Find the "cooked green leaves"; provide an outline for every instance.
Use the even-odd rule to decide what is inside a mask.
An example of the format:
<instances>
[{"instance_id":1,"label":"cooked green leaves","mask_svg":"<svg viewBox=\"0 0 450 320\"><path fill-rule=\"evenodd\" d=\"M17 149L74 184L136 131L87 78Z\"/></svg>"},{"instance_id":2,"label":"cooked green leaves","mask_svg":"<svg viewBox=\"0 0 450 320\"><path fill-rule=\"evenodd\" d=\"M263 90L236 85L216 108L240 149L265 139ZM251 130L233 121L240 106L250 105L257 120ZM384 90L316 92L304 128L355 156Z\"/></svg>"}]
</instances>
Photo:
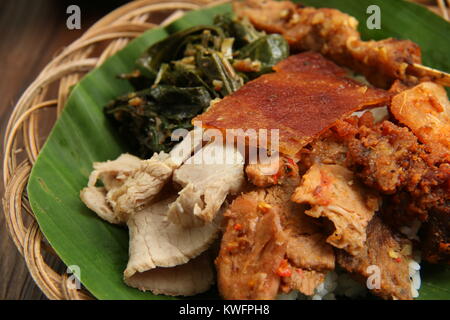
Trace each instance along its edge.
<instances>
[{"instance_id":1,"label":"cooked green leaves","mask_svg":"<svg viewBox=\"0 0 450 320\"><path fill-rule=\"evenodd\" d=\"M117 126L122 137L131 144L131 148L144 157L151 156L150 152L170 151L176 142L171 141L171 137L172 131L179 128L192 129L191 119L208 107L210 103L211 97L208 91L203 87L197 87L185 88L167 85L158 85L158 86L132 93L121 97L105 107L105 113L112 121Z\"/></svg>"}]
</instances>

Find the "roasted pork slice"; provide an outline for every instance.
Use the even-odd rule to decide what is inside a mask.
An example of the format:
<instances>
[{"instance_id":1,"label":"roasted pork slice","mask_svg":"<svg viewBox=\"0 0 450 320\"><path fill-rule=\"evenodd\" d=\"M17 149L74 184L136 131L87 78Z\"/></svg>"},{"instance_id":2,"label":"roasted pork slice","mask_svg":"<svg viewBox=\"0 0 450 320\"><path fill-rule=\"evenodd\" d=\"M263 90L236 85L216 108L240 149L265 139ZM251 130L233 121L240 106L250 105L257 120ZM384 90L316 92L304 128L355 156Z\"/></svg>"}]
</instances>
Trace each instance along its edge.
<instances>
[{"instance_id":1,"label":"roasted pork slice","mask_svg":"<svg viewBox=\"0 0 450 320\"><path fill-rule=\"evenodd\" d=\"M126 284L142 291L151 291L154 295L162 294L172 296L191 296L205 292L211 287L214 282L214 270L213 263L206 252L198 257L191 260L185 264L169 268L159 268L153 269L143 272L136 273L130 277L124 279Z\"/></svg>"},{"instance_id":2,"label":"roasted pork slice","mask_svg":"<svg viewBox=\"0 0 450 320\"><path fill-rule=\"evenodd\" d=\"M450 206L448 205L437 208L433 208L430 212L428 221L424 223L420 231L421 247L423 258L432 263L444 263L448 265L450 264Z\"/></svg>"},{"instance_id":3,"label":"roasted pork slice","mask_svg":"<svg viewBox=\"0 0 450 320\"><path fill-rule=\"evenodd\" d=\"M310 50L320 52L337 63L348 67L365 75L367 79L377 86L388 88L395 79L414 81L406 72L409 65L413 63L421 63L421 56L420 47L411 41L405 40L388 39L379 41L362 41L357 29L358 21L353 17L334 9L322 8L302 7L288 1L270 1L248 0L234 2L234 9L238 16L249 19L257 28L272 33L280 33L289 43L292 49L299 51Z\"/></svg>"},{"instance_id":4,"label":"roasted pork slice","mask_svg":"<svg viewBox=\"0 0 450 320\"><path fill-rule=\"evenodd\" d=\"M216 262L219 292L226 299L274 299L279 291L280 277L275 271L284 259L286 251L286 240L282 231L279 216L275 210L261 211L258 207L258 198L256 194L244 194L236 199L225 215L228 220L226 230L223 236L219 255Z\"/></svg>"},{"instance_id":5,"label":"roasted pork slice","mask_svg":"<svg viewBox=\"0 0 450 320\"><path fill-rule=\"evenodd\" d=\"M155 199L172 176L175 166L167 153L155 154L150 160L142 160L140 167L131 173L121 186L114 188L108 190L107 196L107 200L117 214L122 215L131 216L137 211L149 204Z\"/></svg>"},{"instance_id":6,"label":"roasted pork slice","mask_svg":"<svg viewBox=\"0 0 450 320\"><path fill-rule=\"evenodd\" d=\"M303 177L299 187L295 191L292 197L293 201L310 205L311 209L305 211L306 214L315 218L324 217L330 220L333 224L335 229L333 233L327 238L327 242L338 248L343 249L353 255L356 255L363 250L366 239L366 229L369 222L378 208L379 202L379 198L374 194L365 188L356 179L352 172L343 166L337 165L314 164L306 173Z\"/></svg>"},{"instance_id":7,"label":"roasted pork slice","mask_svg":"<svg viewBox=\"0 0 450 320\"><path fill-rule=\"evenodd\" d=\"M308 67L305 71L299 71L298 62L294 72L286 72L283 66L279 72L264 75L246 84L237 91L211 106L206 112L194 119L193 123L199 124L205 128L214 128L223 131L227 130L227 134L246 140L249 145L253 146L258 143L257 139L251 139L256 134L261 139L260 129L269 137L278 133L279 137L279 145L271 145L272 139L268 137L267 145L258 146L267 149L273 149L289 156L294 156L305 146L340 119L346 118L355 111L369 107L383 105L389 102L391 94L384 90L371 88L350 79L336 75L330 72L319 72L320 66L312 70ZM296 59L311 62L310 56L306 55Z\"/></svg>"},{"instance_id":8,"label":"roasted pork slice","mask_svg":"<svg viewBox=\"0 0 450 320\"><path fill-rule=\"evenodd\" d=\"M327 272L334 269L334 255L332 247L325 242L322 227L318 222L303 213L304 209L301 205L291 202L290 198L299 182L298 169L294 163L292 174L285 178L280 185L276 185L265 189L259 189L242 195L235 200L227 212L227 227L222 241L220 253L216 263L219 276L218 280L221 293L225 298L234 298L238 297L258 298L253 292L253 286L246 286L242 287L242 283L253 283L258 280L249 279L251 273L247 271L247 266L251 266L254 274L270 272L270 276L266 277L270 282L270 294L264 296L273 300L278 292L288 292L292 290L297 290L307 295L312 295L315 289L325 278ZM268 215L273 216L277 227L271 229L271 239L276 239L281 247L275 253L264 251L264 263L258 262L251 250L255 245L255 239L267 239L268 234L263 235L261 230L256 227L259 220ZM228 276L233 272L234 280L239 279L236 285ZM265 254L274 256L266 258Z\"/></svg>"},{"instance_id":9,"label":"roasted pork slice","mask_svg":"<svg viewBox=\"0 0 450 320\"><path fill-rule=\"evenodd\" d=\"M386 226L378 216L375 216L369 224L367 228L367 240L362 250L355 256L343 250L337 250L336 254L338 264L346 270L354 275L361 281L366 283L373 293L385 299L400 299L405 300L412 299L411 281L409 275L409 263L411 262L412 246L411 242L394 234L390 228Z\"/></svg>"},{"instance_id":10,"label":"roasted pork slice","mask_svg":"<svg viewBox=\"0 0 450 320\"><path fill-rule=\"evenodd\" d=\"M99 217L108 222L113 224L117 224L121 225L126 223L127 217L123 215L119 215L115 213L107 201L106 197L107 195L107 190L103 187L99 187L91 186L83 189L80 193L80 197L82 201L88 208L96 213Z\"/></svg>"},{"instance_id":11,"label":"roasted pork slice","mask_svg":"<svg viewBox=\"0 0 450 320\"><path fill-rule=\"evenodd\" d=\"M424 82L408 90L403 91L394 97L390 106L390 110L396 119L403 124L410 128L420 141L429 147L430 152L434 157L436 162L450 162L450 103L448 99L446 91L443 87L431 82Z\"/></svg>"},{"instance_id":12,"label":"roasted pork slice","mask_svg":"<svg viewBox=\"0 0 450 320\"><path fill-rule=\"evenodd\" d=\"M122 155L114 161L110 161L94 163L94 169L89 178L88 186L81 191L80 196L83 202L92 210L104 219L112 223L125 223L133 214L149 204L156 198L172 176L172 172L176 166L173 162L168 154L163 153L155 154L150 160L140 160L139 158L126 154ZM103 183L104 187L96 187L98 179Z\"/></svg>"},{"instance_id":13,"label":"roasted pork slice","mask_svg":"<svg viewBox=\"0 0 450 320\"><path fill-rule=\"evenodd\" d=\"M290 200L292 195L299 183L300 179L297 166L289 162L290 171L289 175L283 179L281 184L267 189L263 189L259 191L262 198L260 204L263 208L266 206L274 208L279 212L282 228L286 238L286 264L282 263L277 269L277 273L282 276L281 281L280 291L285 293L292 290L296 290L307 296L313 295L317 286L325 280L326 273L334 269L335 265L335 259L332 246L326 243L326 237L324 231L324 227L313 218L306 215L304 206L295 203Z\"/></svg>"},{"instance_id":14,"label":"roasted pork slice","mask_svg":"<svg viewBox=\"0 0 450 320\"><path fill-rule=\"evenodd\" d=\"M196 257L209 248L210 244L216 239L219 231L219 226L222 218L220 214L210 223L200 227L190 228L186 228L168 221L167 214L169 204L175 200L175 195L154 203L135 213L127 222L130 237L129 254L129 260L124 274L125 278L129 278L137 273L141 273L159 267L173 267L187 263L189 260Z\"/></svg>"},{"instance_id":15,"label":"roasted pork slice","mask_svg":"<svg viewBox=\"0 0 450 320\"><path fill-rule=\"evenodd\" d=\"M93 172L90 174L89 179L88 186L95 186L98 180L101 180L106 189L109 190L121 186L126 179L136 170L140 168L141 164L141 159L135 156L128 154L121 154L116 160L112 160L104 162L95 162L93 165Z\"/></svg>"},{"instance_id":16,"label":"roasted pork slice","mask_svg":"<svg viewBox=\"0 0 450 320\"><path fill-rule=\"evenodd\" d=\"M297 268L301 268L306 270L329 271L334 269L334 256L332 247L325 242L324 227L317 220L306 215L304 206L291 201L291 197L299 184L300 179L297 166L295 166L290 176L283 181L283 184L264 189L258 189L259 205L262 209L267 208L275 208L279 214L283 232L285 233L287 245L286 250L286 256L290 264Z\"/></svg>"},{"instance_id":17,"label":"roasted pork slice","mask_svg":"<svg viewBox=\"0 0 450 320\"><path fill-rule=\"evenodd\" d=\"M234 146L224 145L222 143L214 142L204 147L173 173L173 181L178 184L183 188L179 193L178 198L169 206L168 219L174 223L178 224L185 227L200 226L212 221L224 202L228 194L235 194L242 188L245 183L244 172L244 160L241 154Z\"/></svg>"}]
</instances>

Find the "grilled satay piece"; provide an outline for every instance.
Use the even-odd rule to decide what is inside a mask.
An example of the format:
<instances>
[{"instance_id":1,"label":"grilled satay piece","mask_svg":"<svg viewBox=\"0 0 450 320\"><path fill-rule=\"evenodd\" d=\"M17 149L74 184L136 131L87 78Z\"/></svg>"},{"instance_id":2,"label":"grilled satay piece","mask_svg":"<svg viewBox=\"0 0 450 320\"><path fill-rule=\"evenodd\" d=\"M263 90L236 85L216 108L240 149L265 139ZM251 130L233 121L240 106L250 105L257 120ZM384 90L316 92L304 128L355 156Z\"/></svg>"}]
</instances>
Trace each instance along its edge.
<instances>
[{"instance_id":1,"label":"grilled satay piece","mask_svg":"<svg viewBox=\"0 0 450 320\"><path fill-rule=\"evenodd\" d=\"M361 73L374 85L378 87L387 88L397 79L413 84L418 81L417 77L408 75L407 70L409 66L421 64L421 51L418 45L408 40L397 40L391 38L379 41L362 41L359 32L357 31L358 21L353 17L334 9L305 7L298 6L290 1L254 0L247 0L242 2L234 2L234 9L238 16L249 19L257 28L272 33L279 33L283 35L295 51L313 50L319 52L335 62Z\"/></svg>"}]
</instances>

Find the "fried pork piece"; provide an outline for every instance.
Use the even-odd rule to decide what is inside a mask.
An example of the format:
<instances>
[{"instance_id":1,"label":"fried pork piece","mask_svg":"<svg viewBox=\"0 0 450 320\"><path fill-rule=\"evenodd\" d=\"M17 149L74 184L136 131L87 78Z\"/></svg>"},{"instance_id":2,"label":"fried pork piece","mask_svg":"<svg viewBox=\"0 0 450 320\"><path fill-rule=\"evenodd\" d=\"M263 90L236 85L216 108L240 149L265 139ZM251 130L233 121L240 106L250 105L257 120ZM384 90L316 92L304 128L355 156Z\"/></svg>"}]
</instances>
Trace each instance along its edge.
<instances>
[{"instance_id":1,"label":"fried pork piece","mask_svg":"<svg viewBox=\"0 0 450 320\"><path fill-rule=\"evenodd\" d=\"M379 41L362 41L357 30L358 22L355 18L334 9L323 8L319 9L308 7L300 7L289 1L272 1L248 0L241 2L234 2L234 9L238 16L248 18L257 28L272 33L279 33L283 35L293 49L299 51L310 50L319 52L341 65L346 66L365 75L368 80L376 86L388 88L395 79L410 80L405 72L410 63L421 63L421 54L419 46L412 42L407 40L388 39Z\"/></svg>"},{"instance_id":2,"label":"fried pork piece","mask_svg":"<svg viewBox=\"0 0 450 320\"><path fill-rule=\"evenodd\" d=\"M345 165L347 157L347 153L348 149L342 142L340 138L336 136L333 132L327 131L314 141L306 148L301 151L301 163L305 168L309 168L315 164L328 164Z\"/></svg>"},{"instance_id":3,"label":"fried pork piece","mask_svg":"<svg viewBox=\"0 0 450 320\"><path fill-rule=\"evenodd\" d=\"M345 121L338 121L336 128L338 134L348 149L348 164L365 184L378 190L383 194L392 196L386 199L383 211L394 214L399 226L403 225L415 218L426 220L429 209L447 206L450 200L449 184L450 178L450 166L448 162L434 164L425 146L419 143L417 138L408 128L400 127L389 121L384 121L377 124L367 120L363 122L356 118L351 118Z\"/></svg>"},{"instance_id":4,"label":"fried pork piece","mask_svg":"<svg viewBox=\"0 0 450 320\"><path fill-rule=\"evenodd\" d=\"M412 246L410 241L396 235L383 223L379 217L375 216L369 224L367 228L367 240L363 249L358 255L354 256L343 250L337 250L337 260L338 264L351 273L355 275L361 280L370 283L375 288L369 288L375 294L385 299L395 299L408 300L412 299L411 286L409 275L409 263L411 259ZM377 288L377 271L381 277L379 283L379 288ZM366 281L369 277L373 278Z\"/></svg>"},{"instance_id":5,"label":"fried pork piece","mask_svg":"<svg viewBox=\"0 0 450 320\"><path fill-rule=\"evenodd\" d=\"M442 86L429 82L424 82L408 90L401 92L392 99L390 110L396 119L409 128L418 138L423 143L429 147L430 152L434 157L436 162L450 162L450 103L445 90Z\"/></svg>"},{"instance_id":6,"label":"fried pork piece","mask_svg":"<svg viewBox=\"0 0 450 320\"><path fill-rule=\"evenodd\" d=\"M432 263L441 263L450 264L450 206L444 206L446 207L435 208L430 211L429 218L427 222L423 224L420 234L422 250L422 257Z\"/></svg>"},{"instance_id":7,"label":"fried pork piece","mask_svg":"<svg viewBox=\"0 0 450 320\"><path fill-rule=\"evenodd\" d=\"M379 200L377 196L362 186L355 178L352 172L343 166L337 165L332 165L314 164L306 173L303 177L299 187L295 191L291 199L298 203L307 203L313 207L309 210L305 211L306 214L314 218L325 217L331 221L334 225L335 231L327 238L327 242L337 248L343 249L353 255L359 254L364 247L366 239L366 229L369 222L378 208Z\"/></svg>"},{"instance_id":8,"label":"fried pork piece","mask_svg":"<svg viewBox=\"0 0 450 320\"><path fill-rule=\"evenodd\" d=\"M213 128L225 131L229 134L234 128L234 135L241 138L246 138L249 131L254 130L257 134L260 129L270 130L274 129L279 130L279 151L289 156L295 156L302 148L335 123L337 119L346 118L355 111L366 108L385 104L390 101L391 94L384 90L371 88L355 81L322 69L329 63L323 57L319 58L307 53L290 59L295 62L294 71L287 72L285 67L281 67L279 72L264 75L246 84L237 91L211 106L206 112L194 119L193 123L201 122L201 126L205 128ZM255 140L248 139L248 143L254 147ZM301 66L306 63L305 71L301 71ZM274 146L263 145L266 149ZM311 68L314 63L317 67Z\"/></svg>"},{"instance_id":9,"label":"fried pork piece","mask_svg":"<svg viewBox=\"0 0 450 320\"><path fill-rule=\"evenodd\" d=\"M312 270L305 270L301 268L296 268L291 266L290 277L282 277L282 284L281 291L284 293L288 293L292 290L296 290L307 296L312 296L319 285L325 281L326 274L324 272L320 272Z\"/></svg>"},{"instance_id":10,"label":"fried pork piece","mask_svg":"<svg viewBox=\"0 0 450 320\"><path fill-rule=\"evenodd\" d=\"M254 185L260 187L268 187L273 185L278 184L278 173L281 171L280 166L280 161L275 161L265 164L258 163L254 164L248 164L245 169L245 172L249 181Z\"/></svg>"},{"instance_id":11,"label":"fried pork piece","mask_svg":"<svg viewBox=\"0 0 450 320\"><path fill-rule=\"evenodd\" d=\"M396 228L409 225L417 219L425 221L430 217L430 221L424 224L421 241L424 245L422 251L424 257L430 262L449 261L448 248L450 229L448 223L448 214L441 214L449 211L450 195L450 164L442 159L437 159L433 153L429 153L427 147L419 143L418 139L408 128L400 127L388 121L375 124L364 116L365 120L353 118L337 123L336 132L348 149L347 165L354 171L363 183L378 190L384 195L382 212L384 220Z\"/></svg>"},{"instance_id":12,"label":"fried pork piece","mask_svg":"<svg viewBox=\"0 0 450 320\"><path fill-rule=\"evenodd\" d=\"M316 287L323 282L327 271L334 269L334 254L331 246L326 243L320 226L315 224L315 220L303 214L303 207L288 200L299 181L298 173L288 179L284 180L283 184L247 193L237 198L226 213L227 227L223 237L219 256L216 261L219 289L223 297L229 299L274 299L279 291L288 292L292 290L298 290L307 295L312 295Z\"/></svg>"}]
</instances>

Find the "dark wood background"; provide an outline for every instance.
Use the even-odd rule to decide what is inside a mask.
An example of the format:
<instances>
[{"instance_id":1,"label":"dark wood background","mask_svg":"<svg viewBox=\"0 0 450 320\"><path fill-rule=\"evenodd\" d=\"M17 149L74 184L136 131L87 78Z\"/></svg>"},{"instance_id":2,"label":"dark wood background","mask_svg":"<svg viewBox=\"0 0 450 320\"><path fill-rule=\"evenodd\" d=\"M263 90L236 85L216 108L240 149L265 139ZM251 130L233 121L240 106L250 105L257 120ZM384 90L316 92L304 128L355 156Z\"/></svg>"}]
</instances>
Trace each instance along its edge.
<instances>
[{"instance_id":1,"label":"dark wood background","mask_svg":"<svg viewBox=\"0 0 450 320\"><path fill-rule=\"evenodd\" d=\"M1 160L3 156L3 147L4 131L10 114L15 103L27 87L31 83L41 70L61 48L68 45L77 38L91 25L100 18L115 8L128 1L125 0L92 1L31 0L0 0L0 29L2 34L0 44L0 130L1 142L0 150ZM28 272L24 262L7 233L2 207L0 211L0 300L11 299L46 299L34 283ZM80 5L82 29L73 31L66 28L67 15L66 10L70 4ZM0 195L3 196L3 184L0 182Z\"/></svg>"}]
</instances>

